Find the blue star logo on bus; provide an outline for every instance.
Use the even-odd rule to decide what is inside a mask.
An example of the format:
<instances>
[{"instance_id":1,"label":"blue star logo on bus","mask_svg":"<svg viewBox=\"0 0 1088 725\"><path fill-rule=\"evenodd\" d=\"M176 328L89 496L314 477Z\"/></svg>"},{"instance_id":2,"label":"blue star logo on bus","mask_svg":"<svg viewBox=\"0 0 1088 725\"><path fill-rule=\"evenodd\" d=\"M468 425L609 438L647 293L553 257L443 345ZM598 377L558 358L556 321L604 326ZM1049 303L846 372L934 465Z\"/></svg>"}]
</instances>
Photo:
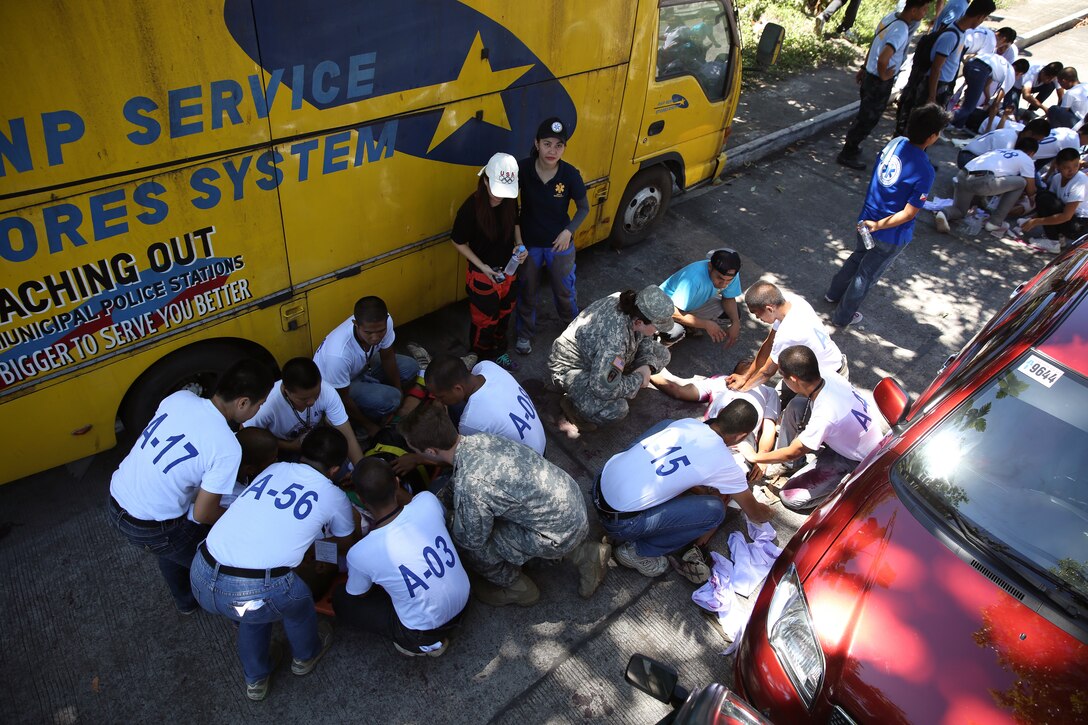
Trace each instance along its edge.
<instances>
[{"instance_id":1,"label":"blue star logo on bus","mask_svg":"<svg viewBox=\"0 0 1088 725\"><path fill-rule=\"evenodd\" d=\"M318 126L306 115L346 107L359 108L358 117L383 118L395 126L394 153L461 165L483 166L495 151L529 150L541 119L556 115L566 120L566 132L572 135L577 122L575 105L557 77L509 28L479 11L454 0L400 0L396 2L362 3L352 0L267 0L254 4L247 0L225 0L223 19L239 47L264 69L269 86L285 86L279 97L271 98L273 134L296 135ZM315 65L313 58L327 59Z\"/></svg>"}]
</instances>

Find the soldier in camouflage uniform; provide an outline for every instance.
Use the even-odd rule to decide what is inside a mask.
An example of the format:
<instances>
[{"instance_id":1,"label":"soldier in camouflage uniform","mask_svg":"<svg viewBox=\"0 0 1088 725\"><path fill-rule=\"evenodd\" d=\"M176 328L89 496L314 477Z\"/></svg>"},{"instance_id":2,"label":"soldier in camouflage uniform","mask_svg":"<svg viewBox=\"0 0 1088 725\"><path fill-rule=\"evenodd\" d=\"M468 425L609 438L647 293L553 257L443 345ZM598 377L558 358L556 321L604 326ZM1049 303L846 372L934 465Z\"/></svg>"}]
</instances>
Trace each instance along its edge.
<instances>
[{"instance_id":1,"label":"soldier in camouflage uniform","mask_svg":"<svg viewBox=\"0 0 1088 725\"><path fill-rule=\"evenodd\" d=\"M658 329L667 330L672 327L675 308L669 297L656 285L650 285L638 293L628 290L596 301L586 308L553 343L548 363L550 384L567 394L560 400L564 412L573 424L584 430L593 430L597 425L622 420L628 414L628 402L648 383L650 375L663 369L670 360L670 352L653 338Z\"/></svg>"},{"instance_id":2,"label":"soldier in camouflage uniform","mask_svg":"<svg viewBox=\"0 0 1088 725\"><path fill-rule=\"evenodd\" d=\"M588 525L586 503L576 483L569 475L528 447L486 432L461 436L439 403L420 406L402 421L398 429L413 449L436 460L452 465L453 523L450 531L466 564L485 579L472 585L478 599L492 606L535 604L540 594L536 585L520 568L530 558L568 559L579 569L579 593L588 599L603 580L611 552L610 545L586 540Z\"/></svg>"}]
</instances>

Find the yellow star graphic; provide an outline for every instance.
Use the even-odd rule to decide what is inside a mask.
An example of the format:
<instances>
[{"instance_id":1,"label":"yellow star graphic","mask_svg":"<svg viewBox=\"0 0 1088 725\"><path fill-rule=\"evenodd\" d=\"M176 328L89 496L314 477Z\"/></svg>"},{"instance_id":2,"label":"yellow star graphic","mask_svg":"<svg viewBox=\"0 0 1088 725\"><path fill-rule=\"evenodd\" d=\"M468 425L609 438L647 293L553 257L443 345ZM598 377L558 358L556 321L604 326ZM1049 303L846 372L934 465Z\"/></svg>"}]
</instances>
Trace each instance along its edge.
<instances>
[{"instance_id":1,"label":"yellow star graphic","mask_svg":"<svg viewBox=\"0 0 1088 725\"><path fill-rule=\"evenodd\" d=\"M428 153L438 146L470 119L474 117L477 110L483 110L483 121L510 131L509 122L501 96L498 92L504 90L532 68L532 64L499 71L493 71L489 60L480 56L484 47L481 35L477 32L456 80L446 85L445 92L457 98L468 98L479 96L476 103L470 104L471 110L464 103L460 112L451 105L445 107L428 149Z\"/></svg>"}]
</instances>

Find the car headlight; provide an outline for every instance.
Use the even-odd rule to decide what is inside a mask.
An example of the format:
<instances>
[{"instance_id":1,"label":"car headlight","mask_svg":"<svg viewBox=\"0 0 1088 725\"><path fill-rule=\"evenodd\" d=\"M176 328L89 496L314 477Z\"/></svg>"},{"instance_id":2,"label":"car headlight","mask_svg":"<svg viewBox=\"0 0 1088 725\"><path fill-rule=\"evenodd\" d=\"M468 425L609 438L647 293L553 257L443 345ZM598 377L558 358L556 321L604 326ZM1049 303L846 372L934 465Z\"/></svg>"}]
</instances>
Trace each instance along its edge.
<instances>
[{"instance_id":1,"label":"car headlight","mask_svg":"<svg viewBox=\"0 0 1088 725\"><path fill-rule=\"evenodd\" d=\"M767 619L767 632L768 640L780 663L807 706L811 707L822 682L825 666L824 656L813 628L812 622L796 568L792 563L778 584L770 602Z\"/></svg>"}]
</instances>

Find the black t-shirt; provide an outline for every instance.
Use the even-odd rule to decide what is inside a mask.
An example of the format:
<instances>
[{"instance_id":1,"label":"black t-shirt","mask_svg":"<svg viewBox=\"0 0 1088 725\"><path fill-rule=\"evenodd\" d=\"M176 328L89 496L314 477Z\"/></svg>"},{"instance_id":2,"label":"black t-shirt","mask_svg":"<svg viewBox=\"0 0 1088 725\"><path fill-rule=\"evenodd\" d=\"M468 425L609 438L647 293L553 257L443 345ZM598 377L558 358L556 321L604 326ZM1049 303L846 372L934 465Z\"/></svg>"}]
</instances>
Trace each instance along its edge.
<instances>
[{"instance_id":1,"label":"black t-shirt","mask_svg":"<svg viewBox=\"0 0 1088 725\"><path fill-rule=\"evenodd\" d=\"M506 237L496 240L488 239L476 220L475 195L470 195L458 210L451 233L452 240L458 244L467 245L486 266L503 268L511 257L515 243L513 225ZM500 226L498 222L498 210L501 206L488 208L496 218L496 229ZM502 204L513 203L517 209L517 200L504 200ZM518 216L515 212L515 225Z\"/></svg>"},{"instance_id":2,"label":"black t-shirt","mask_svg":"<svg viewBox=\"0 0 1088 725\"><path fill-rule=\"evenodd\" d=\"M570 222L569 210L570 201L585 198L586 188L579 171L569 163L560 160L555 176L546 183L542 182L535 168L535 159L531 157L519 161L519 181L522 203L520 223L523 243L528 247L550 247L557 236Z\"/></svg>"}]
</instances>

